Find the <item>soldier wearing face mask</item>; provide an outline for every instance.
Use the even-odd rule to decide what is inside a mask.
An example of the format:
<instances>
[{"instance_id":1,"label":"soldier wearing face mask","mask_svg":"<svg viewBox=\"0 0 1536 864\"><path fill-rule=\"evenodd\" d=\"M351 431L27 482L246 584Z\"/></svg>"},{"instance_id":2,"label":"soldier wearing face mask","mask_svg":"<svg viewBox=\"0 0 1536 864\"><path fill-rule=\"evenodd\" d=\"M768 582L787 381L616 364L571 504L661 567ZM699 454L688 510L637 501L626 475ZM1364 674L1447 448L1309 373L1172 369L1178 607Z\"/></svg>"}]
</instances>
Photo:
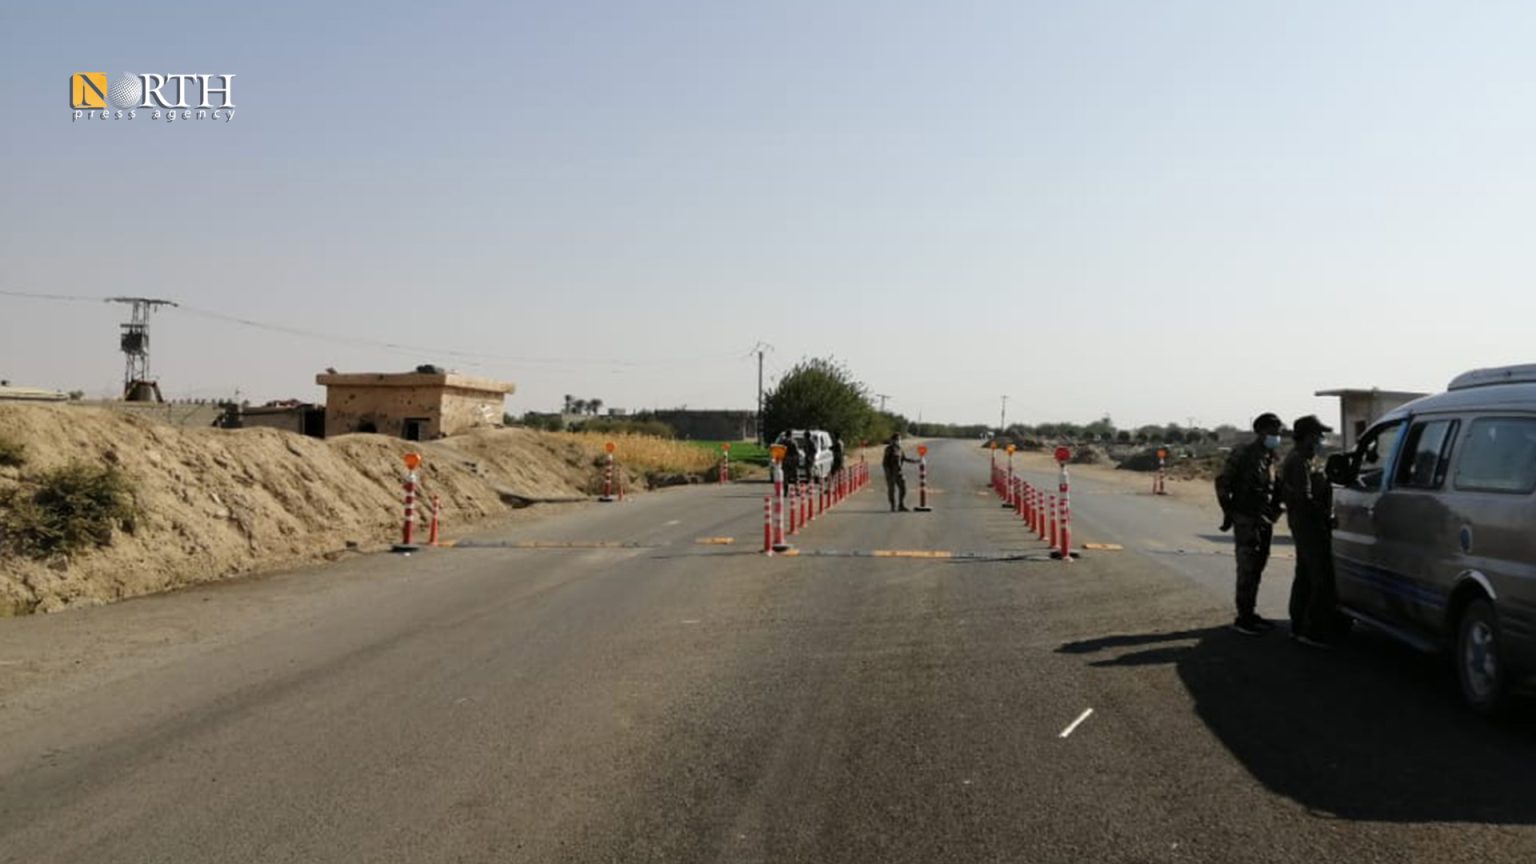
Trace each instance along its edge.
<instances>
[{"instance_id":1,"label":"soldier wearing face mask","mask_svg":"<svg viewBox=\"0 0 1536 864\"><path fill-rule=\"evenodd\" d=\"M1256 436L1253 441L1232 451L1215 482L1217 497L1224 514L1223 530L1230 528L1234 531L1236 563L1236 617L1233 628L1244 635L1258 635L1274 626L1256 613L1257 596L1262 575L1270 554L1274 524L1281 515L1274 473L1276 451L1280 445L1283 423L1274 413L1264 413L1254 420L1253 427Z\"/></svg>"}]
</instances>

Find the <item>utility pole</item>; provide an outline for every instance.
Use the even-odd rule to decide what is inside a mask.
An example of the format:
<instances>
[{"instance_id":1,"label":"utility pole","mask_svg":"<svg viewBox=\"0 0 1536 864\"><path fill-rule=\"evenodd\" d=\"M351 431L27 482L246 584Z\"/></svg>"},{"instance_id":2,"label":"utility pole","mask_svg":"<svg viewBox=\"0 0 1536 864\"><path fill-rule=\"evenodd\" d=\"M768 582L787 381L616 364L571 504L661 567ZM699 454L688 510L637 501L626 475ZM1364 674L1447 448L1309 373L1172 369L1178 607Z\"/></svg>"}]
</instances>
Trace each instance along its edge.
<instances>
[{"instance_id":1,"label":"utility pole","mask_svg":"<svg viewBox=\"0 0 1536 864\"><path fill-rule=\"evenodd\" d=\"M886 402L889 397L887 394L873 394L881 400L879 411L884 414L886 410Z\"/></svg>"},{"instance_id":2,"label":"utility pole","mask_svg":"<svg viewBox=\"0 0 1536 864\"><path fill-rule=\"evenodd\" d=\"M1008 397L1007 395L1002 395L1001 400L1002 405L1001 409L1000 418L999 434L1005 433L1007 428L1006 419L1006 408Z\"/></svg>"},{"instance_id":3,"label":"utility pole","mask_svg":"<svg viewBox=\"0 0 1536 864\"><path fill-rule=\"evenodd\" d=\"M764 363L765 351L773 350L773 346L760 340L751 351L757 354L758 368L757 397L757 436L759 445L766 445L766 431L763 418L765 404L764 399Z\"/></svg>"},{"instance_id":4,"label":"utility pole","mask_svg":"<svg viewBox=\"0 0 1536 864\"><path fill-rule=\"evenodd\" d=\"M149 355L149 321L151 314L157 307L166 306L177 307L177 303L168 300L142 297L108 297L106 302L131 305L130 322L121 325L120 348L126 357L123 392L121 398L125 401L163 401L157 382L151 377Z\"/></svg>"}]
</instances>

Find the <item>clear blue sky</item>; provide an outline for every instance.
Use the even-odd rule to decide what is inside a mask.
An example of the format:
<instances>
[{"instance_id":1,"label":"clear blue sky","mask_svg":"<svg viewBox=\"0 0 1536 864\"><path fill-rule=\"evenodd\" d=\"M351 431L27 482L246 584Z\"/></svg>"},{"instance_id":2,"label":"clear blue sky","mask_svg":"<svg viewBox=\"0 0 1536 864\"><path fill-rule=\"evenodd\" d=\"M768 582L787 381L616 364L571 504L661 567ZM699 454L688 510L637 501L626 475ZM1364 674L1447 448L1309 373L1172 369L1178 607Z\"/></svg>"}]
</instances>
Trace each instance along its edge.
<instances>
[{"instance_id":1,"label":"clear blue sky","mask_svg":"<svg viewBox=\"0 0 1536 864\"><path fill-rule=\"evenodd\" d=\"M510 410L551 409L565 392L626 406L750 407L755 397L754 342L771 342L770 373L805 355L836 354L901 412L947 421L995 420L1003 392L1015 419L1242 422L1261 410L1334 412L1313 390L1341 386L1436 389L1465 367L1530 360L1536 265L1536 6L1526 3L1303 2L369 4L347 12L326 4L33 3L0 9L1 290L172 296L196 307L325 333L495 355L474 360L275 334L169 310L155 321L155 363L168 395L317 396L316 371L399 369L430 361L518 382ZM115 307L0 298L0 376L22 383L103 392L120 380ZM70 122L68 76L80 71L237 73L233 122Z\"/></svg>"}]
</instances>

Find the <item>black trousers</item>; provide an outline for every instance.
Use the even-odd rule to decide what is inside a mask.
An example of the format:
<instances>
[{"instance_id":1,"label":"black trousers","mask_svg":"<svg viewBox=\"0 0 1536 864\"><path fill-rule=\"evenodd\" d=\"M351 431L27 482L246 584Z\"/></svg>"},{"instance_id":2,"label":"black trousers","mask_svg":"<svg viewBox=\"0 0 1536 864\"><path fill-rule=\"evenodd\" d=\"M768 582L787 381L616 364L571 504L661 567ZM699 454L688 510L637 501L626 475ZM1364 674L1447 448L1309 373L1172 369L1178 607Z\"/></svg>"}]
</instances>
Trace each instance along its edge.
<instances>
[{"instance_id":1,"label":"black trousers","mask_svg":"<svg viewBox=\"0 0 1536 864\"><path fill-rule=\"evenodd\" d=\"M885 476L888 492L888 497L891 507L894 511L899 506L905 507L906 486L904 476L901 472L887 472Z\"/></svg>"},{"instance_id":2,"label":"black trousers","mask_svg":"<svg viewBox=\"0 0 1536 864\"><path fill-rule=\"evenodd\" d=\"M1337 637L1341 631L1342 617L1338 612L1334 568L1331 550L1331 532L1327 526L1299 525L1292 523L1291 528L1296 547L1297 557L1289 604L1293 634L1324 640Z\"/></svg>"}]
</instances>

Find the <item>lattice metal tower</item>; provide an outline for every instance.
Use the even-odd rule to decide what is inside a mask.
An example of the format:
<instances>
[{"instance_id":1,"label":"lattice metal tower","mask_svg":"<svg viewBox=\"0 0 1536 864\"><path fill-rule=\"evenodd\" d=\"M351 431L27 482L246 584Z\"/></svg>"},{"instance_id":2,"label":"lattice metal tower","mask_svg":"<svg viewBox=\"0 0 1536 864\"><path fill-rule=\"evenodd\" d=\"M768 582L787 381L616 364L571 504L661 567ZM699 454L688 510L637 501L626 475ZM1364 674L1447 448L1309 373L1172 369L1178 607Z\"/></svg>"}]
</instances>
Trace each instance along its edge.
<instances>
[{"instance_id":1,"label":"lattice metal tower","mask_svg":"<svg viewBox=\"0 0 1536 864\"><path fill-rule=\"evenodd\" d=\"M163 401L157 382L150 375L150 346L149 319L155 308L161 306L178 306L174 301L139 297L108 298L108 302L131 304L130 322L121 324L120 347L126 358L123 395L124 401Z\"/></svg>"}]
</instances>

